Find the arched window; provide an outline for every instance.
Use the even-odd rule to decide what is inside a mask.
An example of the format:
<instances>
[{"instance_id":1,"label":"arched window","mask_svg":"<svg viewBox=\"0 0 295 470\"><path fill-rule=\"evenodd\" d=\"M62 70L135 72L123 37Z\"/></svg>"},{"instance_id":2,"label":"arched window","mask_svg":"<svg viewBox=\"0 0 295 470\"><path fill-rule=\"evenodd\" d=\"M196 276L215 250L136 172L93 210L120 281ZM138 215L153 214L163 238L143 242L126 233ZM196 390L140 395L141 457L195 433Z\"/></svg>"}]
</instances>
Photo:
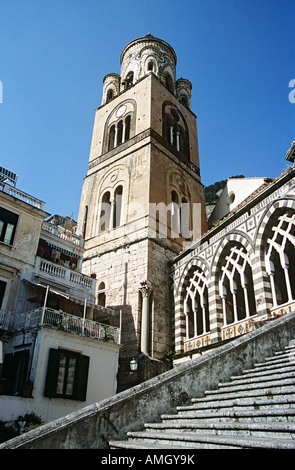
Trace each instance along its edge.
<instances>
[{"instance_id":1,"label":"arched window","mask_svg":"<svg viewBox=\"0 0 295 470\"><path fill-rule=\"evenodd\" d=\"M148 64L147 70L150 71L154 71L154 65L153 61L149 61Z\"/></svg>"},{"instance_id":2,"label":"arched window","mask_svg":"<svg viewBox=\"0 0 295 470\"><path fill-rule=\"evenodd\" d=\"M221 256L220 267L219 292L222 299L224 324L225 325L237 322L256 313L254 291L252 275L251 263L245 248L241 245L237 243L233 243L229 242L225 248Z\"/></svg>"},{"instance_id":3,"label":"arched window","mask_svg":"<svg viewBox=\"0 0 295 470\"><path fill-rule=\"evenodd\" d=\"M184 302L184 310L186 322L186 339L188 339L210 332L209 310L208 305L208 286L206 277L201 269L197 268L190 277Z\"/></svg>"},{"instance_id":4,"label":"arched window","mask_svg":"<svg viewBox=\"0 0 295 470\"><path fill-rule=\"evenodd\" d=\"M134 75L133 72L129 72L126 78L126 88L130 88L133 84Z\"/></svg>"},{"instance_id":5,"label":"arched window","mask_svg":"<svg viewBox=\"0 0 295 470\"><path fill-rule=\"evenodd\" d=\"M109 102L114 98L114 91L113 89L109 89L107 92L106 102L108 103Z\"/></svg>"},{"instance_id":6,"label":"arched window","mask_svg":"<svg viewBox=\"0 0 295 470\"><path fill-rule=\"evenodd\" d=\"M108 149L109 151L115 148L130 139L131 123L131 115L129 114L123 119L121 119L114 124L112 124L109 130Z\"/></svg>"},{"instance_id":7,"label":"arched window","mask_svg":"<svg viewBox=\"0 0 295 470\"><path fill-rule=\"evenodd\" d=\"M113 226L114 228L120 226L121 224L122 206L123 188L120 184L115 190L114 197L114 214Z\"/></svg>"},{"instance_id":8,"label":"arched window","mask_svg":"<svg viewBox=\"0 0 295 470\"><path fill-rule=\"evenodd\" d=\"M113 125L110 127L109 134L109 143L108 147L110 151L111 150L115 147L115 125Z\"/></svg>"},{"instance_id":9,"label":"arched window","mask_svg":"<svg viewBox=\"0 0 295 470\"><path fill-rule=\"evenodd\" d=\"M175 235L178 237L180 232L180 216L179 201L177 193L173 190L171 194L172 207L171 214L171 226L172 236Z\"/></svg>"},{"instance_id":10,"label":"arched window","mask_svg":"<svg viewBox=\"0 0 295 470\"><path fill-rule=\"evenodd\" d=\"M118 185L112 194L109 190L103 194L101 202L99 222L99 232L111 230L121 225L122 221L122 207L123 189L122 185Z\"/></svg>"},{"instance_id":11,"label":"arched window","mask_svg":"<svg viewBox=\"0 0 295 470\"><path fill-rule=\"evenodd\" d=\"M110 226L111 205L110 196L110 192L108 191L103 194L101 204L100 216L99 221L99 231L105 231L109 230Z\"/></svg>"},{"instance_id":12,"label":"arched window","mask_svg":"<svg viewBox=\"0 0 295 470\"><path fill-rule=\"evenodd\" d=\"M272 218L267 232L268 236L265 251L266 270L270 278L271 288L274 306L280 305L295 299L295 272L294 268L295 264L295 215L293 211L289 211L281 214L277 213Z\"/></svg>"},{"instance_id":13,"label":"arched window","mask_svg":"<svg viewBox=\"0 0 295 470\"><path fill-rule=\"evenodd\" d=\"M168 72L166 72L165 77L166 86L168 90L172 93L174 93L173 80L171 76Z\"/></svg>"},{"instance_id":14,"label":"arched window","mask_svg":"<svg viewBox=\"0 0 295 470\"><path fill-rule=\"evenodd\" d=\"M178 109L168 102L167 102L163 110L163 135L166 139L168 143L173 149L173 151L178 153L179 157L184 161L189 161L189 141L188 128L184 118Z\"/></svg>"},{"instance_id":15,"label":"arched window","mask_svg":"<svg viewBox=\"0 0 295 470\"><path fill-rule=\"evenodd\" d=\"M98 301L98 305L104 307L105 307L106 303L105 285L104 281L99 284L97 295L98 293L98 298L97 296Z\"/></svg>"}]
</instances>

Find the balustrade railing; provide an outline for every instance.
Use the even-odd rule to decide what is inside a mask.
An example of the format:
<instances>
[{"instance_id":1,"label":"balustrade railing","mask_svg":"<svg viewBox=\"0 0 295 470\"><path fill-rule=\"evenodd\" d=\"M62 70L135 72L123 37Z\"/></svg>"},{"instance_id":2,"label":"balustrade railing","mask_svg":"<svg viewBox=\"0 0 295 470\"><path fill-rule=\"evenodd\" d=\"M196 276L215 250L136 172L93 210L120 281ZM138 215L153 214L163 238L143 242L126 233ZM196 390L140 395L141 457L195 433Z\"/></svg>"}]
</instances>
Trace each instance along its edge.
<instances>
[{"instance_id":1,"label":"balustrade railing","mask_svg":"<svg viewBox=\"0 0 295 470\"><path fill-rule=\"evenodd\" d=\"M16 319L14 327L16 330L23 329L40 325L48 326L62 331L103 341L113 342L120 345L120 328L104 324L56 310L46 307L40 307L40 308L19 314Z\"/></svg>"},{"instance_id":2,"label":"balustrade railing","mask_svg":"<svg viewBox=\"0 0 295 470\"><path fill-rule=\"evenodd\" d=\"M69 283L69 285L76 286L80 286L85 288L88 290L92 290L94 286L94 279L81 273L74 271L70 269L54 263L52 263L42 258L37 257L36 268L39 271L57 279L62 280Z\"/></svg>"}]
</instances>

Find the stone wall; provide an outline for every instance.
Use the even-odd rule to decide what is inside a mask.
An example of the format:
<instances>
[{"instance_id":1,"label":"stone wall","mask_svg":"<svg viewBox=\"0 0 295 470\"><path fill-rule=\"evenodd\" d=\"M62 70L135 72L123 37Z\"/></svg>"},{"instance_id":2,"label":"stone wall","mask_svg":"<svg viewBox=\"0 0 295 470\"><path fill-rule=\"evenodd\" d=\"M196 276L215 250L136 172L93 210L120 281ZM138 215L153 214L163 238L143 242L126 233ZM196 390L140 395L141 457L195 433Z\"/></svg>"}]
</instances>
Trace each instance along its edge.
<instances>
[{"instance_id":1,"label":"stone wall","mask_svg":"<svg viewBox=\"0 0 295 470\"><path fill-rule=\"evenodd\" d=\"M100 449L107 448L108 441L116 439L124 439L128 431L143 429L144 423L160 420L161 414L174 413L177 405L188 404L191 397L201 397L204 391L213 389L222 381L227 381L231 376L241 373L243 369L252 367L255 362L260 362L277 350L281 350L295 338L295 311L266 325L255 331L234 340L202 356L182 365L146 382L118 394L111 398L89 406L83 409L38 428L0 445L0 449L15 449L19 448L38 449Z\"/></svg>"}]
</instances>

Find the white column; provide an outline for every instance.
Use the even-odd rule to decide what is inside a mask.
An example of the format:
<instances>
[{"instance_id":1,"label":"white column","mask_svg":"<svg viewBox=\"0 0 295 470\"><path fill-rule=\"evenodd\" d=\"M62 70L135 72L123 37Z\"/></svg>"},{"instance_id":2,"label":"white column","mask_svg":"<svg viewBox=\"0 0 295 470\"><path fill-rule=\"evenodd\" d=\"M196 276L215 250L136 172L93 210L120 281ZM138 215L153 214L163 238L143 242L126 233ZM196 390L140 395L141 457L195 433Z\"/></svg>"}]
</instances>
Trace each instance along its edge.
<instances>
[{"instance_id":1,"label":"white column","mask_svg":"<svg viewBox=\"0 0 295 470\"><path fill-rule=\"evenodd\" d=\"M116 125L115 130L114 144L114 148L117 147L118 137L118 128Z\"/></svg>"},{"instance_id":2,"label":"white column","mask_svg":"<svg viewBox=\"0 0 295 470\"><path fill-rule=\"evenodd\" d=\"M149 355L149 313L150 315L149 308L149 303L150 295L152 291L150 281L141 282L141 286L140 290L142 294L142 307L141 330L141 350L144 354Z\"/></svg>"},{"instance_id":3,"label":"white column","mask_svg":"<svg viewBox=\"0 0 295 470\"><path fill-rule=\"evenodd\" d=\"M179 140L179 135L180 135L178 131L176 134L176 143L177 151L181 150L180 149Z\"/></svg>"},{"instance_id":4,"label":"white column","mask_svg":"<svg viewBox=\"0 0 295 470\"><path fill-rule=\"evenodd\" d=\"M172 146L173 144L173 128L171 125L170 130L170 142Z\"/></svg>"},{"instance_id":5,"label":"white column","mask_svg":"<svg viewBox=\"0 0 295 470\"><path fill-rule=\"evenodd\" d=\"M109 228L111 231L114 227L114 214L115 206L115 202L114 198L110 201L111 203L110 218L109 224Z\"/></svg>"}]
</instances>

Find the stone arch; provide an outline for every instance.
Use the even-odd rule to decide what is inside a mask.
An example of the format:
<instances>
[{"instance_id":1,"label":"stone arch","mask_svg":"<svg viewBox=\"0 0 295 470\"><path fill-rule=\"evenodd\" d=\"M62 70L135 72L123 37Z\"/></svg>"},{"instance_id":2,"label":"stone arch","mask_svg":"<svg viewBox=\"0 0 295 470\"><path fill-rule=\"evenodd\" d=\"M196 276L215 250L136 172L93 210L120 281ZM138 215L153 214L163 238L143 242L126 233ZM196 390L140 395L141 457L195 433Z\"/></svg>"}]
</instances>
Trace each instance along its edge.
<instances>
[{"instance_id":1,"label":"stone arch","mask_svg":"<svg viewBox=\"0 0 295 470\"><path fill-rule=\"evenodd\" d=\"M189 143L189 133L188 126L186 120L181 112L176 105L168 101L164 101L162 107L162 134L164 138L168 144L170 149L177 154L180 159L185 162L190 162Z\"/></svg>"},{"instance_id":2,"label":"stone arch","mask_svg":"<svg viewBox=\"0 0 295 470\"><path fill-rule=\"evenodd\" d=\"M100 227L100 220L102 212L102 203L105 196L107 193L109 200L109 216L108 218L111 222L108 229L117 227L126 223L127 214L125 209L127 208L128 204L129 184L130 180L128 167L120 164L107 171L100 181L97 189L96 196L95 212L96 216L95 220L93 237L97 235L101 232Z\"/></svg>"},{"instance_id":3,"label":"stone arch","mask_svg":"<svg viewBox=\"0 0 295 470\"><path fill-rule=\"evenodd\" d=\"M248 238L242 233L237 231L226 235L219 245L212 263L212 281L214 281L216 287L215 292L222 300L222 304L223 324L225 325L237 322L256 314L256 308L253 275L253 247Z\"/></svg>"},{"instance_id":4,"label":"stone arch","mask_svg":"<svg viewBox=\"0 0 295 470\"><path fill-rule=\"evenodd\" d=\"M256 242L261 262L264 267L267 276L268 288L270 293L267 299L270 307L275 307L282 304L292 302L295 298L295 276L294 272L295 256L295 199L285 198L276 201L266 209L261 219L257 232Z\"/></svg>"}]
</instances>

